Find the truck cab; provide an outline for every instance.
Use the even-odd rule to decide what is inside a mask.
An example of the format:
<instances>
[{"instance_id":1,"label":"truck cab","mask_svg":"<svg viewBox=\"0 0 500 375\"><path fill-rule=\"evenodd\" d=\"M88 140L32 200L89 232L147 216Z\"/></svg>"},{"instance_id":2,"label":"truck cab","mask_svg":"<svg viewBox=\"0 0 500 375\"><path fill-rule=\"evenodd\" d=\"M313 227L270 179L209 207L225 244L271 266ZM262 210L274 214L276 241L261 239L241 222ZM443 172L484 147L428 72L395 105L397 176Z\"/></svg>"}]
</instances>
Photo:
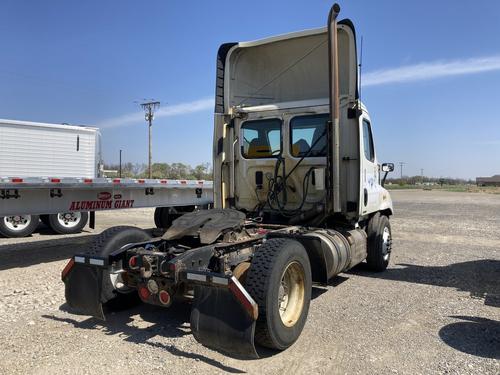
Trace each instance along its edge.
<instances>
[{"instance_id":1,"label":"truck cab","mask_svg":"<svg viewBox=\"0 0 500 375\"><path fill-rule=\"evenodd\" d=\"M312 216L311 224L319 225L327 219L328 176L338 175L335 196L339 205L334 220L352 224L368 219L371 214L381 211L392 215L392 205L389 194L381 185L381 168L377 159L368 111L358 98L356 45L354 27L348 19L337 24L338 58L338 78L331 77L328 62L329 48L328 29L323 28L292 33L257 41L223 45L218 52L218 61L214 137L214 186L216 207L236 209L262 216L265 221L284 223L296 216ZM332 164L328 163L328 149L334 148L333 140L329 139L327 129L331 124L330 85L338 85L338 135L338 154L332 154Z\"/></svg>"}]
</instances>

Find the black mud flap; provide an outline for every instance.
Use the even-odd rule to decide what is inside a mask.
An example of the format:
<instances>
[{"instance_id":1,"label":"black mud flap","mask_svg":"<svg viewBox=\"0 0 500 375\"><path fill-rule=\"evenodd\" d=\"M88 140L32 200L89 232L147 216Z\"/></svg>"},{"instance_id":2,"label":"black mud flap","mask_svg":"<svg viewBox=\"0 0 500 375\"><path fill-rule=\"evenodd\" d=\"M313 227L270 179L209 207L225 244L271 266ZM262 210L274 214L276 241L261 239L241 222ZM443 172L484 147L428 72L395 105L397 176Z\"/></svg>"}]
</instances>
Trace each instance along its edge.
<instances>
[{"instance_id":1,"label":"black mud flap","mask_svg":"<svg viewBox=\"0 0 500 375\"><path fill-rule=\"evenodd\" d=\"M197 341L206 346L222 352L233 357L245 359L254 359L259 357L256 351L254 343L255 321L245 310L228 289L206 286L196 286L194 292L194 301L191 313L191 329Z\"/></svg>"},{"instance_id":2,"label":"black mud flap","mask_svg":"<svg viewBox=\"0 0 500 375\"><path fill-rule=\"evenodd\" d=\"M75 263L71 270L64 279L65 287L65 297L69 306L82 315L90 315L101 320L105 320L101 299L102 279L103 269L86 265Z\"/></svg>"}]
</instances>

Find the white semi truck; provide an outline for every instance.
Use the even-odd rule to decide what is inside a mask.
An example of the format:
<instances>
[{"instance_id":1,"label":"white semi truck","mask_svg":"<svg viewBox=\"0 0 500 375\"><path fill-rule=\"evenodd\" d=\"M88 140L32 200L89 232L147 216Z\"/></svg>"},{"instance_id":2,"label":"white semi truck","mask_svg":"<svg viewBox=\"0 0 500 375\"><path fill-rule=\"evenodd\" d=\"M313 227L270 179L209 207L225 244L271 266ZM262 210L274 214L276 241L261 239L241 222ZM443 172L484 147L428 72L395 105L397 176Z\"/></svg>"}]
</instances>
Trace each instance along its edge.
<instances>
[{"instance_id":1,"label":"white semi truck","mask_svg":"<svg viewBox=\"0 0 500 375\"><path fill-rule=\"evenodd\" d=\"M212 203L212 191L211 182L201 181L155 179L151 180L123 179L102 178L101 137L98 127L76 126L0 119L0 235L7 237L21 237L29 235L37 228L40 219L57 233L63 234L78 233L86 226L90 214L92 227L94 211L140 207L158 207L155 213L155 223L160 227L166 226L178 212L192 210L194 206Z\"/></svg>"},{"instance_id":2,"label":"white semi truck","mask_svg":"<svg viewBox=\"0 0 500 375\"><path fill-rule=\"evenodd\" d=\"M133 301L168 307L178 298L191 300L191 331L200 343L235 356L258 357L255 344L282 351L297 341L306 322L311 298L312 282L326 285L330 279L364 261L373 271L384 271L388 265L392 248L390 217L393 211L390 195L383 187L385 175L394 168L392 164L378 164L371 129L372 121L358 97L356 41L353 23L348 20L337 21L339 7L336 3L330 12L327 28L303 31L252 42L230 43L220 46L217 57L216 96L213 149L214 181L214 208L187 213L176 219L161 238L150 238L146 232L134 227L114 227L102 233L87 252L75 255L62 272L67 304L77 312L104 319L106 311L115 307L129 305Z\"/></svg>"}]
</instances>

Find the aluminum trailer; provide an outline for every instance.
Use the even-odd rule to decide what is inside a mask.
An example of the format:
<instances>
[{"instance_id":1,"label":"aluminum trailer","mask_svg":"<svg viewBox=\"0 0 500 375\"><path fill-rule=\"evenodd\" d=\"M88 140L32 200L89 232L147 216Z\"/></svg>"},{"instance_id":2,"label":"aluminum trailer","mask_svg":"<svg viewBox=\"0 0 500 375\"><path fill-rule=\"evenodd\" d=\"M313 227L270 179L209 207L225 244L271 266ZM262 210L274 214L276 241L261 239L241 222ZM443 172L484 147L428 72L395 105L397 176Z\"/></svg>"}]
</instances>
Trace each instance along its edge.
<instances>
[{"instance_id":1,"label":"aluminum trailer","mask_svg":"<svg viewBox=\"0 0 500 375\"><path fill-rule=\"evenodd\" d=\"M155 223L160 228L167 227L173 219L177 217L183 212L191 211L197 206L207 206L213 202L213 185L211 181L191 180L145 179L93 178L49 177L51 178L31 177L25 178L16 177L12 178L0 178L0 215L4 220L3 224L14 231L21 232L26 229L33 231L34 219L41 215L46 215L64 213L70 222L75 215L90 212L90 223L93 228L95 211L123 209L146 207L156 207L155 216Z\"/></svg>"}]
</instances>

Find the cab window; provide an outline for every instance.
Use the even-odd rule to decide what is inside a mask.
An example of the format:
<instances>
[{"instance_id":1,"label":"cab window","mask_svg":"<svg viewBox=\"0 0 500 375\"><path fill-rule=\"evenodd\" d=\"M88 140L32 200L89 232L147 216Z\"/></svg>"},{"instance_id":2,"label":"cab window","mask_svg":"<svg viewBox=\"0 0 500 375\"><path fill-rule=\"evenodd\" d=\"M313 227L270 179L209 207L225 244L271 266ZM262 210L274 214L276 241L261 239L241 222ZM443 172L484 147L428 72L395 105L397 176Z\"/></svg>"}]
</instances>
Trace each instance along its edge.
<instances>
[{"instance_id":1,"label":"cab window","mask_svg":"<svg viewBox=\"0 0 500 375\"><path fill-rule=\"evenodd\" d=\"M363 120L363 142L364 152L366 159L373 162L375 157L374 153L374 149L373 140L372 136L370 123L366 120Z\"/></svg>"},{"instance_id":2,"label":"cab window","mask_svg":"<svg viewBox=\"0 0 500 375\"><path fill-rule=\"evenodd\" d=\"M292 119L290 123L291 145L291 154L295 157L302 157L306 155L314 157L326 156L327 151L326 128L327 121L329 120L329 114L320 114L316 115L298 116Z\"/></svg>"},{"instance_id":3,"label":"cab window","mask_svg":"<svg viewBox=\"0 0 500 375\"><path fill-rule=\"evenodd\" d=\"M242 156L249 159L260 158L265 158L276 157L281 154L281 129L282 123L280 119L265 119L261 120L245 121L242 126L242 137L243 139L241 148Z\"/></svg>"}]
</instances>

